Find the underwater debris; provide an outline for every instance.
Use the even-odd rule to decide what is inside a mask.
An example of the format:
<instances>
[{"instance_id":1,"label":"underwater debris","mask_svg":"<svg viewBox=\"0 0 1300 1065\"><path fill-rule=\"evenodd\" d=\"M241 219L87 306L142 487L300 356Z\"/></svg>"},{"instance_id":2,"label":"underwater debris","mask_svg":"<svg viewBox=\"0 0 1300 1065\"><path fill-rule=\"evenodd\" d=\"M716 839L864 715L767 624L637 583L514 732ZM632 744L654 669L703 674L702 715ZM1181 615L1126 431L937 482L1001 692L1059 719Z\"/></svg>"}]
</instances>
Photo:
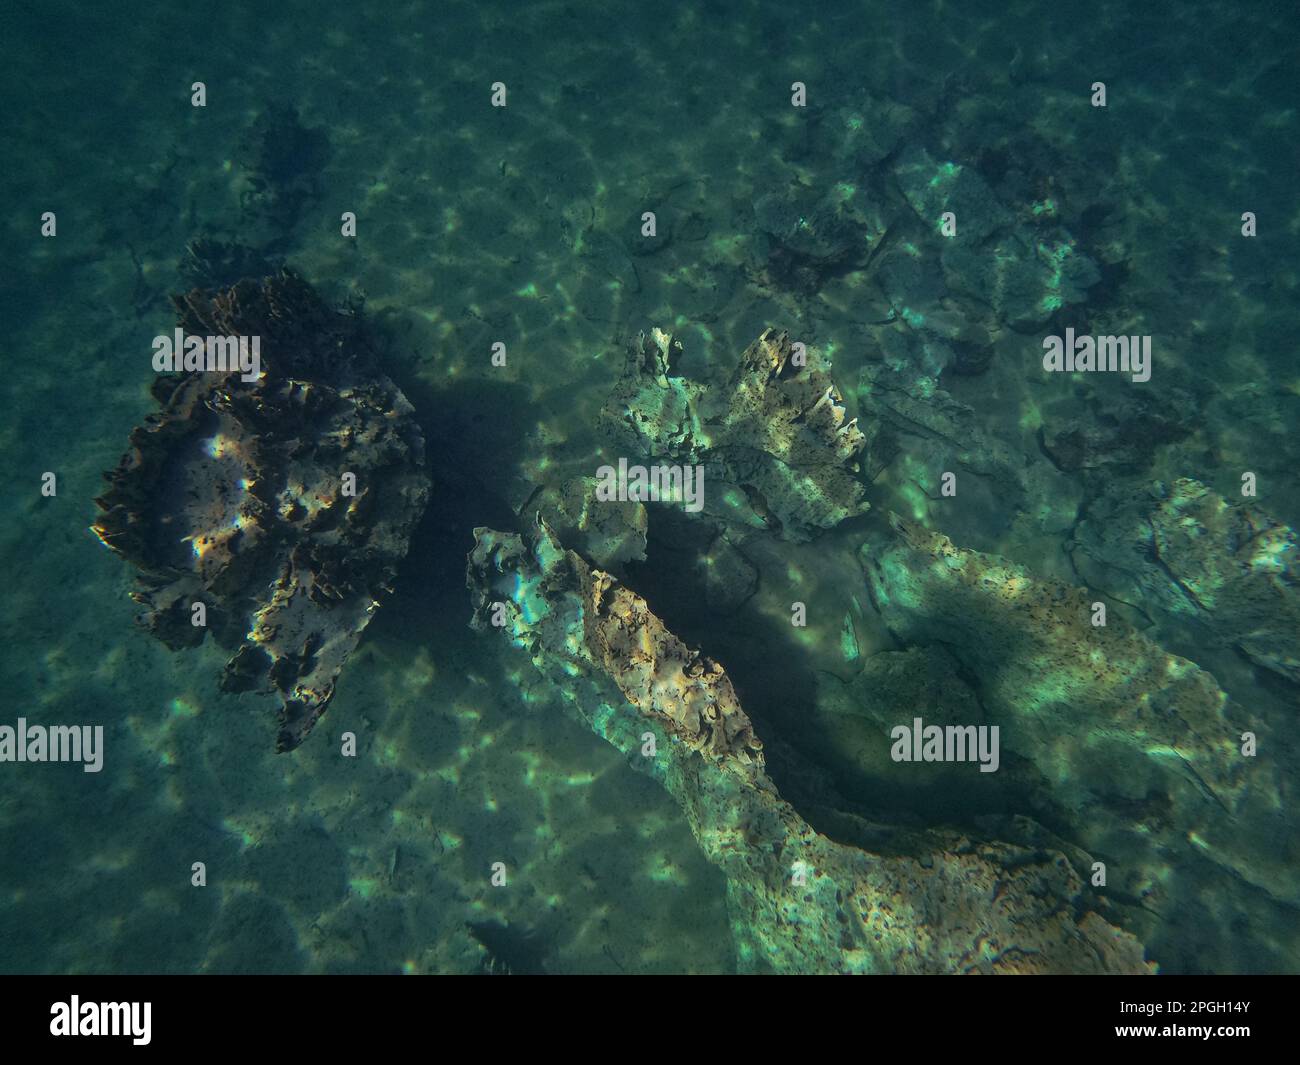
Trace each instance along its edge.
<instances>
[{"instance_id":1,"label":"underwater debris","mask_svg":"<svg viewBox=\"0 0 1300 1065\"><path fill-rule=\"evenodd\" d=\"M632 591L561 546L542 519L529 538L477 528L467 574L477 630L506 632L562 694L577 717L660 782L683 808L700 848L728 879L727 902L741 970L787 973L1150 972L1139 942L1089 909L1083 883L1060 852L979 841L954 833L912 834L916 854L876 854L820 836L779 794L764 769L762 749L722 667L684 646ZM505 625L491 624L498 603L505 607ZM654 737L654 753L646 756L646 733Z\"/></svg>"},{"instance_id":2,"label":"underwater debris","mask_svg":"<svg viewBox=\"0 0 1300 1065\"><path fill-rule=\"evenodd\" d=\"M673 335L658 329L640 334L629 350L624 372L601 412L600 422L616 451L625 456L705 466L705 513L715 519L733 523L747 513L749 526L765 527L783 539L801 542L868 508L857 465L867 442L855 419L847 419L842 396L813 351L800 361L788 334L769 328L747 348L727 382L712 385L683 378L676 369L683 347Z\"/></svg>"},{"instance_id":3,"label":"underwater debris","mask_svg":"<svg viewBox=\"0 0 1300 1065\"><path fill-rule=\"evenodd\" d=\"M133 598L146 609L138 620L171 649L198 645L210 629L220 644L235 649L221 680L224 691L273 690L283 699L277 748L284 751L300 745L331 700L336 678L392 580L429 495L422 435L400 390L373 367L374 355L357 316L328 308L307 283L288 271L213 291L194 290L174 300L182 329L193 335L261 337L261 375L246 383L237 370L158 376L152 394L161 406L130 434L130 450L106 477L110 488L96 501L101 513L92 530L139 570Z\"/></svg>"},{"instance_id":4,"label":"underwater debris","mask_svg":"<svg viewBox=\"0 0 1300 1065\"><path fill-rule=\"evenodd\" d=\"M1032 761L1049 785L1052 796L1064 809L1081 811L1073 843L1114 860L1113 886L1158 903L1162 870L1173 856L1201 857L1283 899L1296 898L1291 859L1276 841L1296 837L1281 796L1278 765L1241 755L1242 732L1264 730L1230 702L1212 676L1190 661L1170 654L1116 616L1103 625L1092 625L1092 592L1033 575L1003 558L957 547L946 537L890 515L897 536L881 549L863 548L863 560L876 606L889 629L908 644L943 644L976 680L989 723L1001 726L1003 749Z\"/></svg>"}]
</instances>

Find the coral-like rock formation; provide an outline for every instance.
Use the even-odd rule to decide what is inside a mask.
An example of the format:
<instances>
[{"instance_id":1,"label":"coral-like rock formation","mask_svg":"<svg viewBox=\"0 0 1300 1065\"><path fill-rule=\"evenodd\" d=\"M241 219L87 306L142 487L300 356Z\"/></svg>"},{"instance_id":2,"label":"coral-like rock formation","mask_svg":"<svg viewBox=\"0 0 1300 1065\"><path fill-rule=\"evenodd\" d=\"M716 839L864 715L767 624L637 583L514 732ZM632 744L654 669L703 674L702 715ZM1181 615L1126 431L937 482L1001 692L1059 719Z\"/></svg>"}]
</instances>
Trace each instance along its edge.
<instances>
[{"instance_id":1,"label":"coral-like rock formation","mask_svg":"<svg viewBox=\"0 0 1300 1065\"><path fill-rule=\"evenodd\" d=\"M94 530L103 542L139 569L134 599L146 608L140 621L171 648L194 646L211 629L220 643L234 648L222 686L235 691L258 687L278 692L283 701L278 749L297 747L327 707L338 675L395 574L429 494L422 435L400 390L372 367L373 357L356 316L331 310L299 277L285 273L211 292L195 291L176 299L181 328L189 335L260 337L260 377L245 382L239 372L203 371L157 377L152 390L161 407L130 434L130 449L108 479ZM207 624L193 625L195 604L203 604Z\"/></svg>"},{"instance_id":2,"label":"coral-like rock formation","mask_svg":"<svg viewBox=\"0 0 1300 1065\"><path fill-rule=\"evenodd\" d=\"M1091 624L1091 594L1053 580L1038 579L1005 559L955 547L947 537L892 517L897 538L881 551L863 551L874 602L889 628L909 643L943 643L978 681L981 700L991 721L1001 726L1003 748L1031 760L1049 783L1054 797L1067 809L1080 811L1075 842L1113 863L1111 883L1135 897L1157 892L1166 862L1204 857L1283 898L1294 898L1293 856L1277 840L1297 838L1280 798L1277 761L1244 757L1241 733L1262 728L1230 703L1212 676L1185 659L1170 655L1116 616L1102 627Z\"/></svg>"},{"instance_id":3,"label":"coral-like rock formation","mask_svg":"<svg viewBox=\"0 0 1300 1065\"><path fill-rule=\"evenodd\" d=\"M580 719L662 783L683 808L702 852L728 876L728 901L741 969L748 971L863 973L1147 972L1139 942L1090 910L1085 889L1063 854L1015 844L981 842L953 833L916 834L906 852L878 853L835 842L817 833L778 793L765 771L761 747L722 667L682 645L635 594L561 546L543 521L529 539L479 528L467 568L476 628L505 635L528 652L536 667L557 686ZM655 752L647 757L646 732L655 737Z\"/></svg>"},{"instance_id":4,"label":"coral-like rock formation","mask_svg":"<svg viewBox=\"0 0 1300 1065\"><path fill-rule=\"evenodd\" d=\"M787 540L804 541L850 516L867 510L856 463L867 442L854 419L847 419L841 396L814 352L808 351L803 365L793 358L794 348L788 334L768 328L744 353L728 381L711 386L683 378L676 370L682 346L672 335L657 329L632 343L624 372L601 413L601 421L615 448L628 459L704 465L706 479L705 512L714 517L763 525Z\"/></svg>"},{"instance_id":5,"label":"coral-like rock formation","mask_svg":"<svg viewBox=\"0 0 1300 1065\"><path fill-rule=\"evenodd\" d=\"M581 597L576 603L582 645L589 660L612 678L625 699L689 749L700 751L714 758L762 766L761 747L723 669L715 662L690 650L663 626L642 601L608 573L590 568L575 552L563 550L543 518L539 520L538 550L554 561L553 572L544 575L546 586L567 576ZM470 557L470 586L476 593L474 624L480 628L487 626L493 605L501 601L510 611L540 611L544 606L527 597L506 600L493 593L501 572L527 568L525 548L520 538L497 538L476 529L476 546Z\"/></svg>"}]
</instances>

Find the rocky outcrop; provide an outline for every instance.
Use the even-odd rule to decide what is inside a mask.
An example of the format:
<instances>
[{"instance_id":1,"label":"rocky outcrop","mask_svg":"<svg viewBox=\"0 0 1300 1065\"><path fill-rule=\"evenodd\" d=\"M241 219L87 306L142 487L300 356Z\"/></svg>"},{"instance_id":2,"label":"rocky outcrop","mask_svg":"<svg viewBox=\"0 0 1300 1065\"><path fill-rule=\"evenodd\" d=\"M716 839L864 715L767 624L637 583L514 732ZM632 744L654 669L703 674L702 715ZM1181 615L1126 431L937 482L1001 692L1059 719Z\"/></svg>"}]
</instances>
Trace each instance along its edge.
<instances>
[{"instance_id":1,"label":"rocky outcrop","mask_svg":"<svg viewBox=\"0 0 1300 1065\"><path fill-rule=\"evenodd\" d=\"M1146 612L1193 621L1202 637L1236 648L1256 665L1300 685L1300 563L1294 531L1250 503L1231 503L1196 480L1180 479L1170 484L1156 483L1146 493L1111 491L1089 505L1087 514L1076 528L1072 554L1077 568L1093 584L1123 601L1141 602Z\"/></svg>"},{"instance_id":2,"label":"rocky outcrop","mask_svg":"<svg viewBox=\"0 0 1300 1065\"><path fill-rule=\"evenodd\" d=\"M636 462L662 461L704 465L706 481L705 514L720 520L765 528L784 539L803 541L867 509L857 463L867 443L855 420L847 418L842 397L814 351L798 359L789 335L769 329L747 348L729 379L712 385L689 380L677 373L682 345L670 334L657 330L639 336L630 348L624 372L601 413L601 423L616 452Z\"/></svg>"},{"instance_id":3,"label":"rocky outcrop","mask_svg":"<svg viewBox=\"0 0 1300 1065\"><path fill-rule=\"evenodd\" d=\"M900 191L930 234L938 234L944 213L955 215L956 236L942 238L940 257L944 284L950 293L992 307L1001 322L1014 329L1030 332L1048 321L1062 307L1087 301L1087 290L1102 278L1097 267L1047 209L1026 219L1017 218L997 197L973 167L951 162L937 163L924 148L915 145L904 152L893 169ZM894 296L895 304L907 295L900 289Z\"/></svg>"},{"instance_id":4,"label":"rocky outcrop","mask_svg":"<svg viewBox=\"0 0 1300 1065\"><path fill-rule=\"evenodd\" d=\"M145 608L140 622L172 649L197 645L209 631L234 652L221 679L225 690L261 689L278 693L283 703L277 747L283 751L301 744L332 698L336 678L390 584L429 496L423 438L401 391L377 370L357 316L328 309L306 283L289 272L212 291L195 290L176 300L180 326L188 335L259 337L261 375L247 382L241 372L203 371L158 376L152 390L160 408L131 433L129 451L109 474L93 531L139 571L133 598Z\"/></svg>"},{"instance_id":5,"label":"rocky outcrop","mask_svg":"<svg viewBox=\"0 0 1300 1065\"><path fill-rule=\"evenodd\" d=\"M599 500L598 481L590 477L570 479L557 486L546 485L534 492L524 504L523 513L531 515L542 514L561 540L598 567L618 574L628 562L644 561L646 557L647 515L644 503L630 500Z\"/></svg>"},{"instance_id":6,"label":"rocky outcrop","mask_svg":"<svg viewBox=\"0 0 1300 1065\"><path fill-rule=\"evenodd\" d=\"M1277 759L1248 757L1243 752L1243 733L1265 729L1228 700L1212 676L1192 662L1166 652L1122 620L1112 616L1105 625L1093 626L1092 594L1057 581L1037 578L1008 560L956 547L947 537L893 517L896 538L882 549L865 549L863 556L874 601L888 628L907 644L944 644L975 679L988 719L1001 727L1003 748L1034 763L1062 807L1077 812L1074 841L1111 864L1111 885L1135 897L1158 893L1168 861L1206 859L1285 900L1295 896L1290 853L1276 841L1296 837L1290 815L1285 811Z\"/></svg>"},{"instance_id":7,"label":"rocky outcrop","mask_svg":"<svg viewBox=\"0 0 1300 1065\"><path fill-rule=\"evenodd\" d=\"M1081 880L1061 853L1019 844L982 842L958 833L914 833L887 854L838 843L816 832L778 792L765 770L762 748L721 666L681 644L634 593L560 545L543 520L527 538L478 528L467 571L477 629L500 634L528 652L538 670L555 684L576 716L662 783L682 807L701 850L727 877L728 902L739 967L744 970L806 973L1149 972L1139 943L1094 912Z\"/></svg>"},{"instance_id":8,"label":"rocky outcrop","mask_svg":"<svg viewBox=\"0 0 1300 1065\"><path fill-rule=\"evenodd\" d=\"M797 185L786 190L763 194L753 204L755 224L759 234L760 270L781 287L813 293L834 273L863 267L884 236L887 227L882 213L860 188L839 184L827 193Z\"/></svg>"}]
</instances>

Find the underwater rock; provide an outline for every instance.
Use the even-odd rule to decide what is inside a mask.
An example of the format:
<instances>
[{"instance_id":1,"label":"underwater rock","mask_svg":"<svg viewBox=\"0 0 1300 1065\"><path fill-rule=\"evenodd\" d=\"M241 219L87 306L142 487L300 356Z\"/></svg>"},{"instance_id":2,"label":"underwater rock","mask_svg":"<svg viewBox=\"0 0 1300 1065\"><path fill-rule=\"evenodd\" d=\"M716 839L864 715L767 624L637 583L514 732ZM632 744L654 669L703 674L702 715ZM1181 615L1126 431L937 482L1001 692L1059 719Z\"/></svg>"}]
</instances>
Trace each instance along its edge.
<instances>
[{"instance_id":1,"label":"underwater rock","mask_svg":"<svg viewBox=\"0 0 1300 1065\"><path fill-rule=\"evenodd\" d=\"M864 548L863 558L876 607L892 632L907 643L944 644L978 682L981 701L991 721L1001 727L1003 748L1031 761L1049 784L1054 799L1065 809L1080 811L1074 842L1111 864L1111 884L1136 897L1159 892L1168 861L1205 858L1284 899L1295 897L1292 857L1276 841L1296 838L1280 797L1277 763L1242 756L1242 731L1259 728L1230 703L1213 678L1190 661L1169 654L1117 617L1096 628L1091 623L1091 593L1053 580L1037 578L1005 559L955 547L948 538L890 515L897 537L880 551Z\"/></svg>"},{"instance_id":2,"label":"underwater rock","mask_svg":"<svg viewBox=\"0 0 1300 1065\"><path fill-rule=\"evenodd\" d=\"M706 602L710 610L719 614L732 614L754 595L758 587L759 573L754 565L731 540L725 531L715 537L708 550L701 558L702 576Z\"/></svg>"},{"instance_id":3,"label":"underwater rock","mask_svg":"<svg viewBox=\"0 0 1300 1065\"><path fill-rule=\"evenodd\" d=\"M1100 272L1090 258L1079 251L1073 238L1060 228L1035 238L1034 234L1017 231L1001 235L992 246L975 247L951 241L943 256L944 273L951 291L990 303L1002 321L1013 329L1025 332L1041 327L1062 307L1087 301L1087 290L1101 280Z\"/></svg>"},{"instance_id":4,"label":"underwater rock","mask_svg":"<svg viewBox=\"0 0 1300 1065\"><path fill-rule=\"evenodd\" d=\"M816 672L815 714L818 727L800 737L802 752L846 793L868 806L875 816L899 824L955 822L968 825L973 816L1021 809L1055 823L1050 794L1028 762L1000 754L997 772L972 771L971 761L910 761L902 765L891 758L893 731L900 726L910 731L917 716L928 726L985 729L990 725L975 691L959 662L940 645L872 652L864 647L855 660L846 655L846 670ZM780 763L784 790L795 796L785 761ZM1091 863L1072 861L1075 871L1086 877ZM846 626L863 624L849 611L845 616ZM1005 834L994 832L991 838L1018 842ZM828 828L818 812L817 822L824 832Z\"/></svg>"},{"instance_id":5,"label":"underwater rock","mask_svg":"<svg viewBox=\"0 0 1300 1065\"><path fill-rule=\"evenodd\" d=\"M547 945L542 935L534 929L519 929L497 921L466 922L465 928L482 949L481 972L488 975L547 975L545 964Z\"/></svg>"},{"instance_id":6,"label":"underwater rock","mask_svg":"<svg viewBox=\"0 0 1300 1065\"><path fill-rule=\"evenodd\" d=\"M698 409L708 386L681 376L677 369L684 350L676 337L656 328L648 334L643 332L628 346L623 374L600 412L600 425L622 454L654 458L665 457L693 464L700 460L704 435Z\"/></svg>"},{"instance_id":7,"label":"underwater rock","mask_svg":"<svg viewBox=\"0 0 1300 1065\"><path fill-rule=\"evenodd\" d=\"M529 538L479 528L467 567L476 629L503 632L561 692L578 718L659 781L682 807L701 850L727 877L727 902L741 970L789 973L884 973L1149 972L1140 943L1090 910L1082 882L1061 853L938 833L914 837L919 854L875 854L819 835L779 794L764 769L763 750L722 666L688 648L665 628L640 597L561 546L543 521Z\"/></svg>"},{"instance_id":8,"label":"underwater rock","mask_svg":"<svg viewBox=\"0 0 1300 1065\"><path fill-rule=\"evenodd\" d=\"M937 385L936 378L917 373L917 364L932 357L924 352L921 335L901 325L878 332L884 363L867 365L861 372L858 390L863 415L873 427L871 446L873 453L885 443L884 436L914 436L923 440L933 469L963 468L994 482L1001 496L1013 501L1026 497L1029 482L1026 458L1012 447L988 431L974 410Z\"/></svg>"},{"instance_id":9,"label":"underwater rock","mask_svg":"<svg viewBox=\"0 0 1300 1065\"><path fill-rule=\"evenodd\" d=\"M1130 486L1119 486L1090 504L1085 518L1076 526L1073 559L1082 576L1122 601L1140 600L1146 610L1194 620L1215 640L1238 649L1257 665L1300 685L1300 573L1295 532L1249 503L1230 503L1197 480L1180 479L1168 485L1157 482L1148 494L1135 496Z\"/></svg>"},{"instance_id":10,"label":"underwater rock","mask_svg":"<svg viewBox=\"0 0 1300 1065\"><path fill-rule=\"evenodd\" d=\"M914 146L903 152L893 170L901 192L930 236L942 240L940 258L947 291L991 306L1004 324L1021 331L1032 330L1047 322L1061 307L1086 301L1088 289L1102 279L1094 262L1079 249L1073 237L1044 213L1038 225L1022 226L973 168L950 162L936 163L923 147ZM957 230L953 238L940 237L941 219L947 211L955 215Z\"/></svg>"},{"instance_id":11,"label":"underwater rock","mask_svg":"<svg viewBox=\"0 0 1300 1065\"><path fill-rule=\"evenodd\" d=\"M410 405L395 384L374 369L372 351L356 315L332 310L295 274L286 272L221 290L192 292L174 299L182 331L190 335L260 337L260 376L245 382L238 369L158 376L152 390L161 407L130 434L130 448L115 471L104 474L110 488L96 501L102 513L92 527L101 540L140 571L132 598L146 608L139 621L171 648L195 646L210 629L220 644L235 649L221 681L225 691L274 690L283 700L277 749L293 749L305 738L332 698L336 678L394 576L429 495L422 436ZM195 604L203 604L205 624L193 624Z\"/></svg>"},{"instance_id":12,"label":"underwater rock","mask_svg":"<svg viewBox=\"0 0 1300 1065\"><path fill-rule=\"evenodd\" d=\"M894 166L894 174L903 195L911 207L932 232L938 233L942 214L951 211L956 217L960 239L978 245L999 230L1009 228L1014 219L1010 211L1001 204L995 194L973 168L951 162L937 163L923 147L914 144L903 152Z\"/></svg>"},{"instance_id":13,"label":"underwater rock","mask_svg":"<svg viewBox=\"0 0 1300 1065\"><path fill-rule=\"evenodd\" d=\"M767 273L781 286L807 292L817 291L828 275L863 266L884 235L887 227L878 209L855 187L841 184L825 194L802 187L764 195L754 202L754 216Z\"/></svg>"},{"instance_id":14,"label":"underwater rock","mask_svg":"<svg viewBox=\"0 0 1300 1065\"><path fill-rule=\"evenodd\" d=\"M892 335L902 328L912 333L906 345L894 351L885 350L885 362L899 373L937 378L947 370L971 376L986 371L993 357L992 332L999 326L987 305L949 292L936 256L925 254L912 241L895 241L873 263L873 273L889 303L894 330L884 330L880 336L882 348L887 348Z\"/></svg>"},{"instance_id":15,"label":"underwater rock","mask_svg":"<svg viewBox=\"0 0 1300 1065\"><path fill-rule=\"evenodd\" d=\"M540 514L560 539L597 567L617 573L628 561L643 561L646 555L647 514L644 504L635 501L597 500L597 479L588 477L568 480L557 487L546 486L533 495L522 509L530 517Z\"/></svg>"},{"instance_id":16,"label":"underwater rock","mask_svg":"<svg viewBox=\"0 0 1300 1065\"><path fill-rule=\"evenodd\" d=\"M222 288L228 287L243 279L269 276L279 269L280 264L264 257L260 251L235 242L209 238L197 238L188 244L185 256L179 265L179 272L187 290Z\"/></svg>"},{"instance_id":17,"label":"underwater rock","mask_svg":"<svg viewBox=\"0 0 1300 1065\"><path fill-rule=\"evenodd\" d=\"M721 666L688 648L662 625L642 600L606 572L591 569L576 553L562 548L543 518L538 517L536 542L530 549L519 536L475 529L476 546L469 556L468 584L474 597L473 628L492 628L494 608L501 603L509 616L508 627L519 643L532 645L524 633L570 641L573 655L580 644L582 659L606 672L629 703L692 751L699 751L716 760L733 760L744 765L762 765L761 748ZM547 600L563 591L573 594L553 604ZM504 596L502 574L513 592Z\"/></svg>"},{"instance_id":18,"label":"underwater rock","mask_svg":"<svg viewBox=\"0 0 1300 1065\"><path fill-rule=\"evenodd\" d=\"M1043 449L1062 471L1134 472L1150 467L1158 448L1187 437L1197 421L1196 406L1190 395L1178 389L1156 393L1122 387L1091 391L1081 412L1077 403L1070 403L1075 414L1066 417L1046 415L1040 438Z\"/></svg>"},{"instance_id":19,"label":"underwater rock","mask_svg":"<svg viewBox=\"0 0 1300 1065\"><path fill-rule=\"evenodd\" d=\"M624 372L601 412L600 423L619 454L641 460L704 465L706 477L705 513L725 521L745 521L750 514L781 538L802 542L868 508L857 464L866 442L854 419L847 420L841 396L814 352L807 351L806 366L795 365L789 335L769 328L746 350L727 382L711 385L688 380L676 372L682 345L672 335L657 329L642 335L630 346Z\"/></svg>"},{"instance_id":20,"label":"underwater rock","mask_svg":"<svg viewBox=\"0 0 1300 1065\"><path fill-rule=\"evenodd\" d=\"M848 174L860 174L869 172L893 153L918 121L916 111L888 97L861 92L847 94L848 103L841 106L815 108L812 113L812 153L814 158L831 159Z\"/></svg>"}]
</instances>

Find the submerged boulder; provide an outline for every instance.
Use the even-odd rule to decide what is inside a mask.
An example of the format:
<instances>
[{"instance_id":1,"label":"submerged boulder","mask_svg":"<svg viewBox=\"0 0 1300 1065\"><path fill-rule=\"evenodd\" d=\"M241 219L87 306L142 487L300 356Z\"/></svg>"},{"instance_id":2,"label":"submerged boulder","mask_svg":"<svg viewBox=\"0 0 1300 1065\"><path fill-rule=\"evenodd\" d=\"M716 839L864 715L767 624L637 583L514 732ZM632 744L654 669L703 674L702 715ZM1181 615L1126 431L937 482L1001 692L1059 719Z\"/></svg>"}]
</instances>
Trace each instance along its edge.
<instances>
[{"instance_id":1,"label":"submerged boulder","mask_svg":"<svg viewBox=\"0 0 1300 1065\"><path fill-rule=\"evenodd\" d=\"M429 495L422 434L400 389L374 368L374 355L356 314L333 311L298 276L283 272L212 291L195 290L175 299L181 330L189 336L259 338L261 372L206 370L158 376L151 389L161 408L131 432L130 448L107 480L93 532L139 571L132 597L145 608L139 622L172 649L200 644L208 631L233 653L222 678L223 690L272 690L282 698L278 750L293 749L305 738L333 696L336 678L390 585Z\"/></svg>"},{"instance_id":2,"label":"submerged boulder","mask_svg":"<svg viewBox=\"0 0 1300 1065\"><path fill-rule=\"evenodd\" d=\"M1047 211L1027 225L1005 206L973 167L950 162L937 163L920 145L904 150L893 170L900 190L931 239L939 239L943 278L949 292L992 307L1001 322L1014 329L1030 333L1045 323L1062 307L1087 301L1089 289L1102 279L1097 266L1076 241ZM956 237L939 237L945 216L956 222Z\"/></svg>"},{"instance_id":3,"label":"submerged boulder","mask_svg":"<svg viewBox=\"0 0 1300 1065\"><path fill-rule=\"evenodd\" d=\"M830 275L864 266L885 235L887 225L879 209L860 189L842 184L827 192L797 186L785 191L764 194L754 204L754 215L765 272L779 285L799 291L815 292Z\"/></svg>"}]
</instances>

